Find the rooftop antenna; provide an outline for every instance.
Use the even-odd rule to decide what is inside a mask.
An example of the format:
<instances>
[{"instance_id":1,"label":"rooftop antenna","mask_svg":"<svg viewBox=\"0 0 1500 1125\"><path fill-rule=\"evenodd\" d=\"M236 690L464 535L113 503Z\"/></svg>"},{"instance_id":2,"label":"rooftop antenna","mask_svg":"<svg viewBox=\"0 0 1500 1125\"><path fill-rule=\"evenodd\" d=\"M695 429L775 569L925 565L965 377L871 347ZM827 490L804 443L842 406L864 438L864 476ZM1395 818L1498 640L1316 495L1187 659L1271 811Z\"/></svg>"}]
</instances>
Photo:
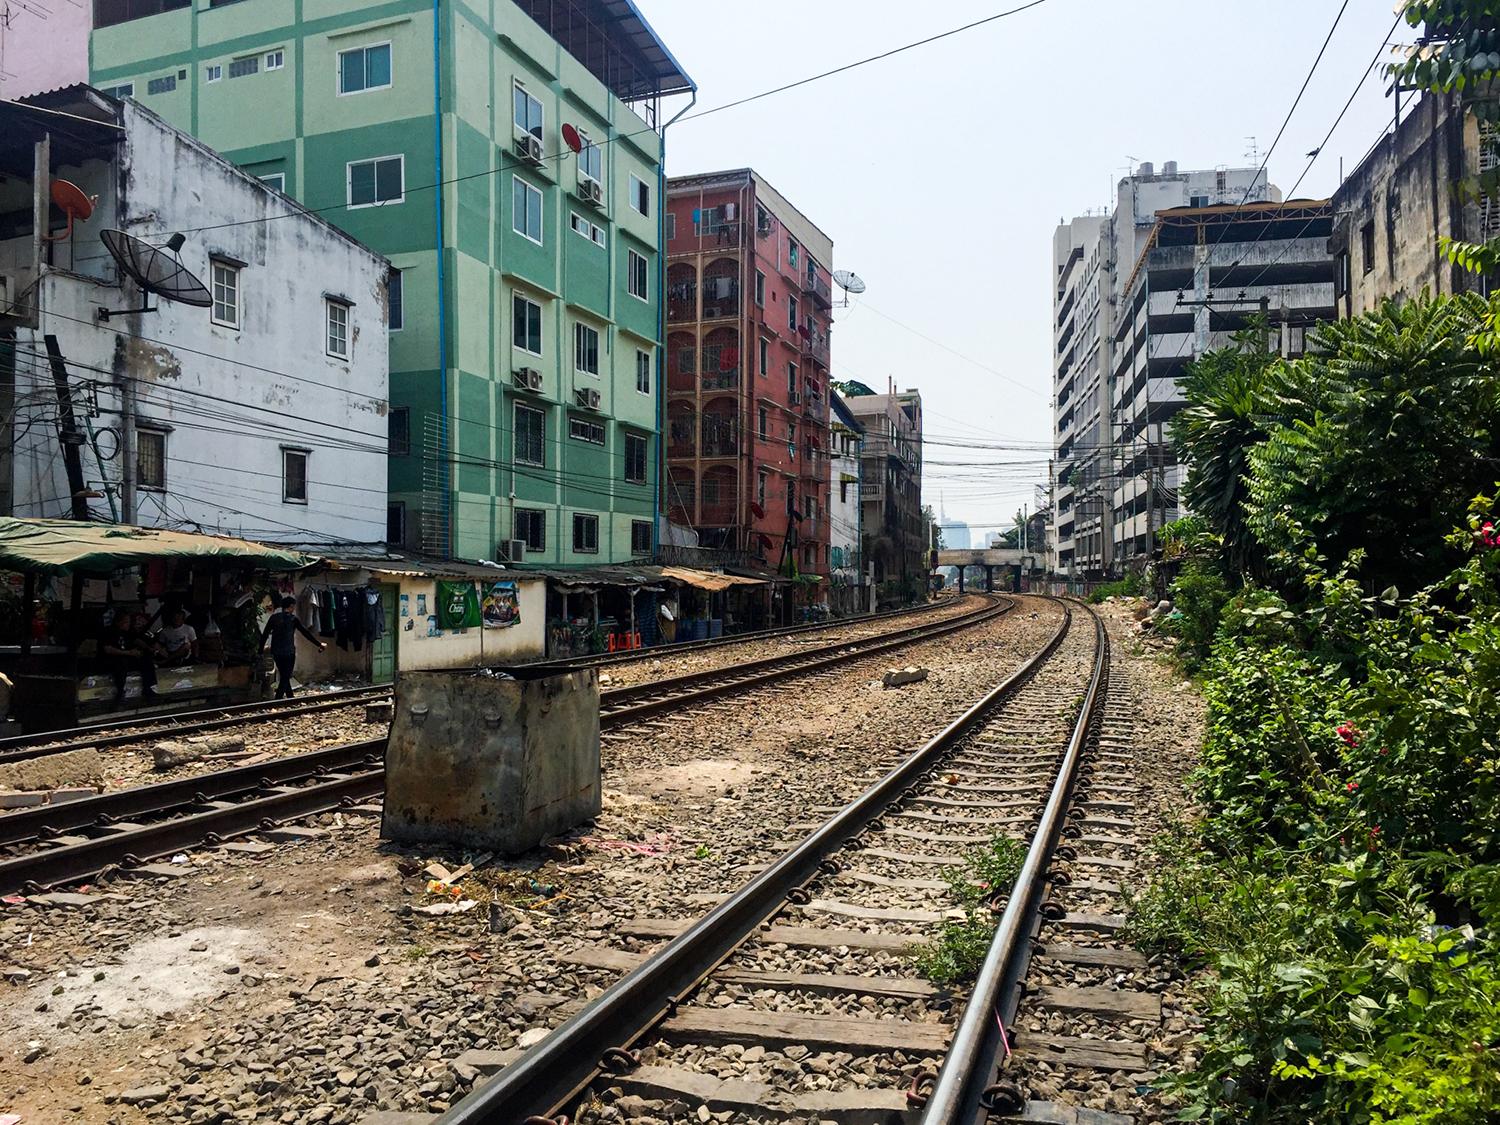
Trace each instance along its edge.
<instances>
[{"instance_id":1,"label":"rooftop antenna","mask_svg":"<svg viewBox=\"0 0 1500 1125\"><path fill-rule=\"evenodd\" d=\"M157 311L148 301L153 294L165 300L206 308L213 306L212 295L199 279L184 266L177 255L185 241L183 234L173 233L164 245L166 249L155 247L118 229L106 229L101 234L101 239L123 273L133 279L142 292L142 305L138 308L115 310L100 307L95 314L99 320L106 321L114 316Z\"/></svg>"},{"instance_id":2,"label":"rooftop antenna","mask_svg":"<svg viewBox=\"0 0 1500 1125\"><path fill-rule=\"evenodd\" d=\"M1244 155L1251 165L1259 166L1259 154L1256 136L1248 136L1245 138L1248 148Z\"/></svg>"},{"instance_id":3,"label":"rooftop antenna","mask_svg":"<svg viewBox=\"0 0 1500 1125\"><path fill-rule=\"evenodd\" d=\"M847 308L849 304L849 296L863 293L866 289L866 282L852 271L840 269L832 273L835 284L845 293L842 301L837 307Z\"/></svg>"}]
</instances>

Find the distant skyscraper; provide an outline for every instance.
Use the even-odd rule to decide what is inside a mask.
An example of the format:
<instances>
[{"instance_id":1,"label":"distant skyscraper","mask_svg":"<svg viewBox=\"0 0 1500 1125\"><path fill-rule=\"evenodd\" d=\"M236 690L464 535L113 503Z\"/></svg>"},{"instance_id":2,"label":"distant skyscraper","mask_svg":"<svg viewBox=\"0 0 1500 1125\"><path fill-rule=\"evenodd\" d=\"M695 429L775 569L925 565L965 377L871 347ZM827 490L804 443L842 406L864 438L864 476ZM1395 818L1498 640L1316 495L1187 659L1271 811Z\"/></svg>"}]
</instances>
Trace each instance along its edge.
<instances>
[{"instance_id":1,"label":"distant skyscraper","mask_svg":"<svg viewBox=\"0 0 1500 1125\"><path fill-rule=\"evenodd\" d=\"M959 550L970 549L972 545L971 529L965 522L951 519L947 515L944 507L940 498L939 523L942 534L942 543L945 548Z\"/></svg>"}]
</instances>

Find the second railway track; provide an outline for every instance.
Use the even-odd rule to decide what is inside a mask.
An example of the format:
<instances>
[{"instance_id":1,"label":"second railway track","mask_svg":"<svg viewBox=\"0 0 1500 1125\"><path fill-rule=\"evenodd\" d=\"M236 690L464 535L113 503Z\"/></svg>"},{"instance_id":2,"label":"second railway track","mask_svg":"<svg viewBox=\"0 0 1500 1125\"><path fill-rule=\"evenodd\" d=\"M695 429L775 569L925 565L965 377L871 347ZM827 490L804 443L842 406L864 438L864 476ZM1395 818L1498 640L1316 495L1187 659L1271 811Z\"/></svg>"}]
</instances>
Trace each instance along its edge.
<instances>
[{"instance_id":1,"label":"second railway track","mask_svg":"<svg viewBox=\"0 0 1500 1125\"><path fill-rule=\"evenodd\" d=\"M262 763L112 792L63 804L24 810L0 817L0 848L12 853L0 861L0 894L42 890L88 879L114 867L133 868L189 848L275 827L279 823L339 808L352 808L383 792L383 738L293 755ZM836 666L939 637L996 618L1015 607L1010 599L990 598L980 608L958 616L734 666L608 691L601 696L601 728L615 728L777 681L829 670Z\"/></svg>"}]
</instances>

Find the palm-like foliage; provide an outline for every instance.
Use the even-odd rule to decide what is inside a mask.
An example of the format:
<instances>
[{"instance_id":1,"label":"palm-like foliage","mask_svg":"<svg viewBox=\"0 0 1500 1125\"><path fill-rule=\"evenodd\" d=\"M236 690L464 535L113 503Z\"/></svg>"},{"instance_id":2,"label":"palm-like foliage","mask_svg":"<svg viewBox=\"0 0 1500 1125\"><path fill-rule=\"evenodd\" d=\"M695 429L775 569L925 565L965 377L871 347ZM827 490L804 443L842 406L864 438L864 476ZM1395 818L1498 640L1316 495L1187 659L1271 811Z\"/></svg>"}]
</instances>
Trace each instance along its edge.
<instances>
[{"instance_id":1,"label":"palm-like foliage","mask_svg":"<svg viewBox=\"0 0 1500 1125\"><path fill-rule=\"evenodd\" d=\"M1408 588L1434 580L1456 562L1443 541L1453 527L1462 525L1470 497L1491 488L1500 474L1500 381L1495 364L1472 343L1488 309L1481 297L1467 296L1386 304L1368 315L1323 326L1314 337L1316 351L1302 360L1277 366L1261 384L1262 416L1267 422L1267 437L1249 453L1245 509L1249 528L1266 551L1284 546L1285 529L1293 523L1307 532L1322 553L1337 560L1360 548L1367 552L1366 579Z\"/></svg>"}]
</instances>

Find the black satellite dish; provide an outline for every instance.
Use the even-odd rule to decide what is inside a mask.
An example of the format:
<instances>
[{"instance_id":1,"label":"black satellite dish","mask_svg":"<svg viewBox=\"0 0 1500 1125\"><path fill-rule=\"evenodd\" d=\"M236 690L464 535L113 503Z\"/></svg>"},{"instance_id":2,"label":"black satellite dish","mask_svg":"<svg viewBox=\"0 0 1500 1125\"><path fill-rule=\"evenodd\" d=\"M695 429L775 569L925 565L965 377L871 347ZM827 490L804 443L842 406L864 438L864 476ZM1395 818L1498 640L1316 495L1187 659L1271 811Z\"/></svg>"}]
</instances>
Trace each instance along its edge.
<instances>
[{"instance_id":1,"label":"black satellite dish","mask_svg":"<svg viewBox=\"0 0 1500 1125\"><path fill-rule=\"evenodd\" d=\"M149 297L153 294L163 299L198 307L212 307L212 295L199 279L180 262L175 253L183 243L182 235L174 235L167 244L170 253L116 229L107 229L101 232L101 239L123 273L133 279L143 292L144 303L140 308L119 310L98 309L99 320L108 320L111 316L156 311L149 303Z\"/></svg>"}]
</instances>

